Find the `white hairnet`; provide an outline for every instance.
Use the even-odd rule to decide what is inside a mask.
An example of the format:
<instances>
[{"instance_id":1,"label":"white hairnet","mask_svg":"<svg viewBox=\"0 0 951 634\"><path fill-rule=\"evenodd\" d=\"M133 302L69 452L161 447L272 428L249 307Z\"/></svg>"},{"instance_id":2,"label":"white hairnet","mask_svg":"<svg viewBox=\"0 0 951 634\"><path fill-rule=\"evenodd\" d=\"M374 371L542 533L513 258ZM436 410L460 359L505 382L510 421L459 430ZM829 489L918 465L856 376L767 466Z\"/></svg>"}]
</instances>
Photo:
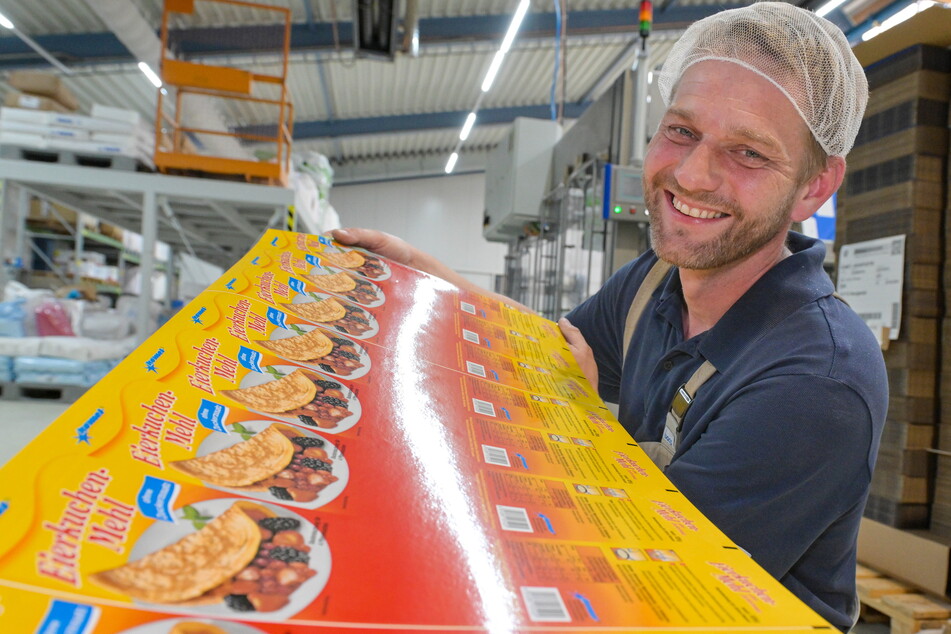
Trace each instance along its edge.
<instances>
[{"instance_id":1,"label":"white hairnet","mask_svg":"<svg viewBox=\"0 0 951 634\"><path fill-rule=\"evenodd\" d=\"M664 64L658 79L660 92L667 106L670 102L676 85L685 70L695 63L706 60L729 61L740 65L768 79L788 97L825 152L831 156L845 156L852 147L861 123L868 97L867 80L842 31L835 25L809 11L784 2L761 2L742 8L724 11L695 22L673 47Z\"/></svg>"}]
</instances>

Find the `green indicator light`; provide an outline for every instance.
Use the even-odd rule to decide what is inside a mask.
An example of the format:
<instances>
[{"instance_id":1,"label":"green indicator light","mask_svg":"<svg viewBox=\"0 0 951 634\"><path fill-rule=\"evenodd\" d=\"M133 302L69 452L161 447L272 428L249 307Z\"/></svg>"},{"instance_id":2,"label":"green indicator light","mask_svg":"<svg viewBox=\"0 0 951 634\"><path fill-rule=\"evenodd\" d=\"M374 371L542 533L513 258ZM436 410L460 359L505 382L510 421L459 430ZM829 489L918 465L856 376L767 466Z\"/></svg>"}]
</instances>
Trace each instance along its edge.
<instances>
[{"instance_id":1,"label":"green indicator light","mask_svg":"<svg viewBox=\"0 0 951 634\"><path fill-rule=\"evenodd\" d=\"M613 212L616 214L618 214L622 213L622 207L619 205L618 205L613 208Z\"/></svg>"}]
</instances>

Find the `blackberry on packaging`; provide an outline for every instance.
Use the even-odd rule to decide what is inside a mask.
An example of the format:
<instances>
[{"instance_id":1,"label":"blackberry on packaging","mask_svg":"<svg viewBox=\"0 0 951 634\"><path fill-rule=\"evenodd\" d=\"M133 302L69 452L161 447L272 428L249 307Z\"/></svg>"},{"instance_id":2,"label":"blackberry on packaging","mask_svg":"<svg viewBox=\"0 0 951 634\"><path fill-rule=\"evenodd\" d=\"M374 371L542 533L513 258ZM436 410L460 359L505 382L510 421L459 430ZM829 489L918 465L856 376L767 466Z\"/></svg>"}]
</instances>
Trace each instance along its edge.
<instances>
[{"instance_id":1,"label":"blackberry on packaging","mask_svg":"<svg viewBox=\"0 0 951 634\"><path fill-rule=\"evenodd\" d=\"M266 517L258 521L258 525L274 533L284 530L296 530L300 528L301 522L297 519L286 517Z\"/></svg>"},{"instance_id":2,"label":"blackberry on packaging","mask_svg":"<svg viewBox=\"0 0 951 634\"><path fill-rule=\"evenodd\" d=\"M305 457L300 460L301 466L310 468L316 471L331 471L332 467L331 464L316 458Z\"/></svg>"},{"instance_id":3,"label":"blackberry on packaging","mask_svg":"<svg viewBox=\"0 0 951 634\"><path fill-rule=\"evenodd\" d=\"M322 448L325 444L324 439L301 436L296 436L298 437L291 438L291 442L303 448L312 448L310 447Z\"/></svg>"},{"instance_id":4,"label":"blackberry on packaging","mask_svg":"<svg viewBox=\"0 0 951 634\"><path fill-rule=\"evenodd\" d=\"M293 498L286 488L282 487L273 486L268 488L271 495L280 500L293 500Z\"/></svg>"},{"instance_id":5,"label":"blackberry on packaging","mask_svg":"<svg viewBox=\"0 0 951 634\"><path fill-rule=\"evenodd\" d=\"M240 594L230 594L224 597L225 604L230 608L236 611L241 612L255 611L255 608L246 595Z\"/></svg>"},{"instance_id":6,"label":"blackberry on packaging","mask_svg":"<svg viewBox=\"0 0 951 634\"><path fill-rule=\"evenodd\" d=\"M277 546L269 551L268 556L272 559L287 563L299 562L303 563L307 563L309 560L308 554L304 552L291 547Z\"/></svg>"}]
</instances>

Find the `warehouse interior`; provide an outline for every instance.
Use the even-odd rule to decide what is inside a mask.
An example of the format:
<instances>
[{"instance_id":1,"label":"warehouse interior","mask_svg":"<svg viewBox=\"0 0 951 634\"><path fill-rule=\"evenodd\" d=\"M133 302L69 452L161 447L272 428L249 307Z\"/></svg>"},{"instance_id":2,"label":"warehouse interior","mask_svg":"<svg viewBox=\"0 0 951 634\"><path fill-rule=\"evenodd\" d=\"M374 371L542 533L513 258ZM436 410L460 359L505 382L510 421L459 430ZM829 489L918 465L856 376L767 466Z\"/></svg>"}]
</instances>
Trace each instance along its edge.
<instances>
[{"instance_id":1,"label":"warehouse interior","mask_svg":"<svg viewBox=\"0 0 951 634\"><path fill-rule=\"evenodd\" d=\"M340 227L366 227L391 233L432 255L481 288L509 297L554 321L589 297L621 266L651 247L641 178L644 150L665 108L654 78L677 39L695 21L748 1L662 0L646 4L629 0L128 0L0 0L0 286L0 436L0 466L244 255L268 228L318 234ZM902 236L891 314L866 319L882 346L889 383L889 407L859 544L859 596L863 604L861 632L951 631L951 316L947 315L951 237L951 4L926 0L801 0L790 3L824 16L843 31L869 78L870 100L841 190L798 230L826 242L826 271L840 281L842 263L860 269L862 244ZM852 306L863 317L878 309Z\"/></svg>"}]
</instances>

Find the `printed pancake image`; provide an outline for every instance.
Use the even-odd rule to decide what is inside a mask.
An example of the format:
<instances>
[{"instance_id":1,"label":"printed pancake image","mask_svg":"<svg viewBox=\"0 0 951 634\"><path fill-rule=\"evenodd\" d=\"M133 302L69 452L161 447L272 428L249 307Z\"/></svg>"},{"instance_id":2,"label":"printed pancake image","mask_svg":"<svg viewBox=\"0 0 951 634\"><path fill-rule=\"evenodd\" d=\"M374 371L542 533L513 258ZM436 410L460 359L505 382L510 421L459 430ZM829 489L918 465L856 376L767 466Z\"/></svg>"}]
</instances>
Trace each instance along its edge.
<instances>
[{"instance_id":1,"label":"printed pancake image","mask_svg":"<svg viewBox=\"0 0 951 634\"><path fill-rule=\"evenodd\" d=\"M317 388L313 382L303 370L297 370L281 378L264 384L231 390L221 390L222 394L243 405L256 410L269 413L280 413L301 407L312 401L317 393Z\"/></svg>"},{"instance_id":2,"label":"printed pancake image","mask_svg":"<svg viewBox=\"0 0 951 634\"><path fill-rule=\"evenodd\" d=\"M302 276L314 285L331 292L342 293L353 290L357 285L356 279L343 272L326 275L312 275L306 274Z\"/></svg>"},{"instance_id":3,"label":"printed pancake image","mask_svg":"<svg viewBox=\"0 0 951 634\"><path fill-rule=\"evenodd\" d=\"M345 307L336 300L331 298L327 298L319 301L303 303L304 304L283 304L283 306L291 310L297 314L310 320L322 323L332 322L343 319L347 313Z\"/></svg>"},{"instance_id":4,"label":"printed pancake image","mask_svg":"<svg viewBox=\"0 0 951 634\"><path fill-rule=\"evenodd\" d=\"M388 277L389 273L384 263L376 256L353 251L348 251L339 253L327 252L322 252L318 256L327 263L340 268L348 269L372 279L384 279Z\"/></svg>"},{"instance_id":5,"label":"printed pancake image","mask_svg":"<svg viewBox=\"0 0 951 634\"><path fill-rule=\"evenodd\" d=\"M324 449L325 441L319 438L307 436L291 426L275 423L248 439L226 448L199 457L169 463L175 468L207 483L240 491L266 491L279 500L305 503L315 500L321 491L339 479L332 473L333 461Z\"/></svg>"},{"instance_id":6,"label":"printed pancake image","mask_svg":"<svg viewBox=\"0 0 951 634\"><path fill-rule=\"evenodd\" d=\"M369 315L362 309L349 303L344 303L332 298L325 298L317 301L300 303L285 303L280 306L295 315L313 322L320 323L334 328L344 333L359 337L371 330L372 326Z\"/></svg>"},{"instance_id":7,"label":"printed pancake image","mask_svg":"<svg viewBox=\"0 0 951 634\"><path fill-rule=\"evenodd\" d=\"M320 257L332 265L342 268L355 269L363 265L366 260L363 255L355 251L346 251L348 252L337 253L325 252L320 254Z\"/></svg>"},{"instance_id":8,"label":"printed pancake image","mask_svg":"<svg viewBox=\"0 0 951 634\"><path fill-rule=\"evenodd\" d=\"M318 328L312 326L313 330L287 338L268 340L259 340L255 343L281 357L293 361L316 364L324 371L341 376L349 376L366 366L361 356L364 351L355 342L340 336L327 335Z\"/></svg>"},{"instance_id":9,"label":"printed pancake image","mask_svg":"<svg viewBox=\"0 0 951 634\"><path fill-rule=\"evenodd\" d=\"M334 345L333 341L317 328L304 334L283 339L271 340L259 340L255 342L262 347L284 358L297 361L313 361L324 357L332 352Z\"/></svg>"},{"instance_id":10,"label":"printed pancake image","mask_svg":"<svg viewBox=\"0 0 951 634\"><path fill-rule=\"evenodd\" d=\"M228 510L209 522L201 529L168 546L135 561L113 569L92 574L89 578L102 587L146 602L166 604L193 601L235 576L254 560L261 543L261 532L256 522L240 504L234 504Z\"/></svg>"},{"instance_id":11,"label":"printed pancake image","mask_svg":"<svg viewBox=\"0 0 951 634\"><path fill-rule=\"evenodd\" d=\"M235 502L229 508L195 532L170 545L123 566L90 575L92 581L106 588L144 602L193 606L221 604L236 612L273 612L290 603L290 595L316 573L310 566L310 549L300 531L301 520L279 516L266 507L248 502Z\"/></svg>"},{"instance_id":12,"label":"printed pancake image","mask_svg":"<svg viewBox=\"0 0 951 634\"><path fill-rule=\"evenodd\" d=\"M303 278L313 285L328 292L342 295L355 302L366 305L372 305L380 301L380 296L375 286L366 280L356 278L344 272L334 273L336 274L322 275L302 274Z\"/></svg>"},{"instance_id":13,"label":"printed pancake image","mask_svg":"<svg viewBox=\"0 0 951 634\"><path fill-rule=\"evenodd\" d=\"M294 454L294 445L277 425L271 425L265 430L238 444L204 456L169 463L172 467L208 483L226 487L242 487L251 485L282 470L289 465Z\"/></svg>"},{"instance_id":14,"label":"printed pancake image","mask_svg":"<svg viewBox=\"0 0 951 634\"><path fill-rule=\"evenodd\" d=\"M251 409L296 418L305 425L325 428L333 428L342 420L354 414L348 407L349 399L341 384L324 378L314 373L298 368L279 379L258 385L231 390L221 390L222 394Z\"/></svg>"}]
</instances>

